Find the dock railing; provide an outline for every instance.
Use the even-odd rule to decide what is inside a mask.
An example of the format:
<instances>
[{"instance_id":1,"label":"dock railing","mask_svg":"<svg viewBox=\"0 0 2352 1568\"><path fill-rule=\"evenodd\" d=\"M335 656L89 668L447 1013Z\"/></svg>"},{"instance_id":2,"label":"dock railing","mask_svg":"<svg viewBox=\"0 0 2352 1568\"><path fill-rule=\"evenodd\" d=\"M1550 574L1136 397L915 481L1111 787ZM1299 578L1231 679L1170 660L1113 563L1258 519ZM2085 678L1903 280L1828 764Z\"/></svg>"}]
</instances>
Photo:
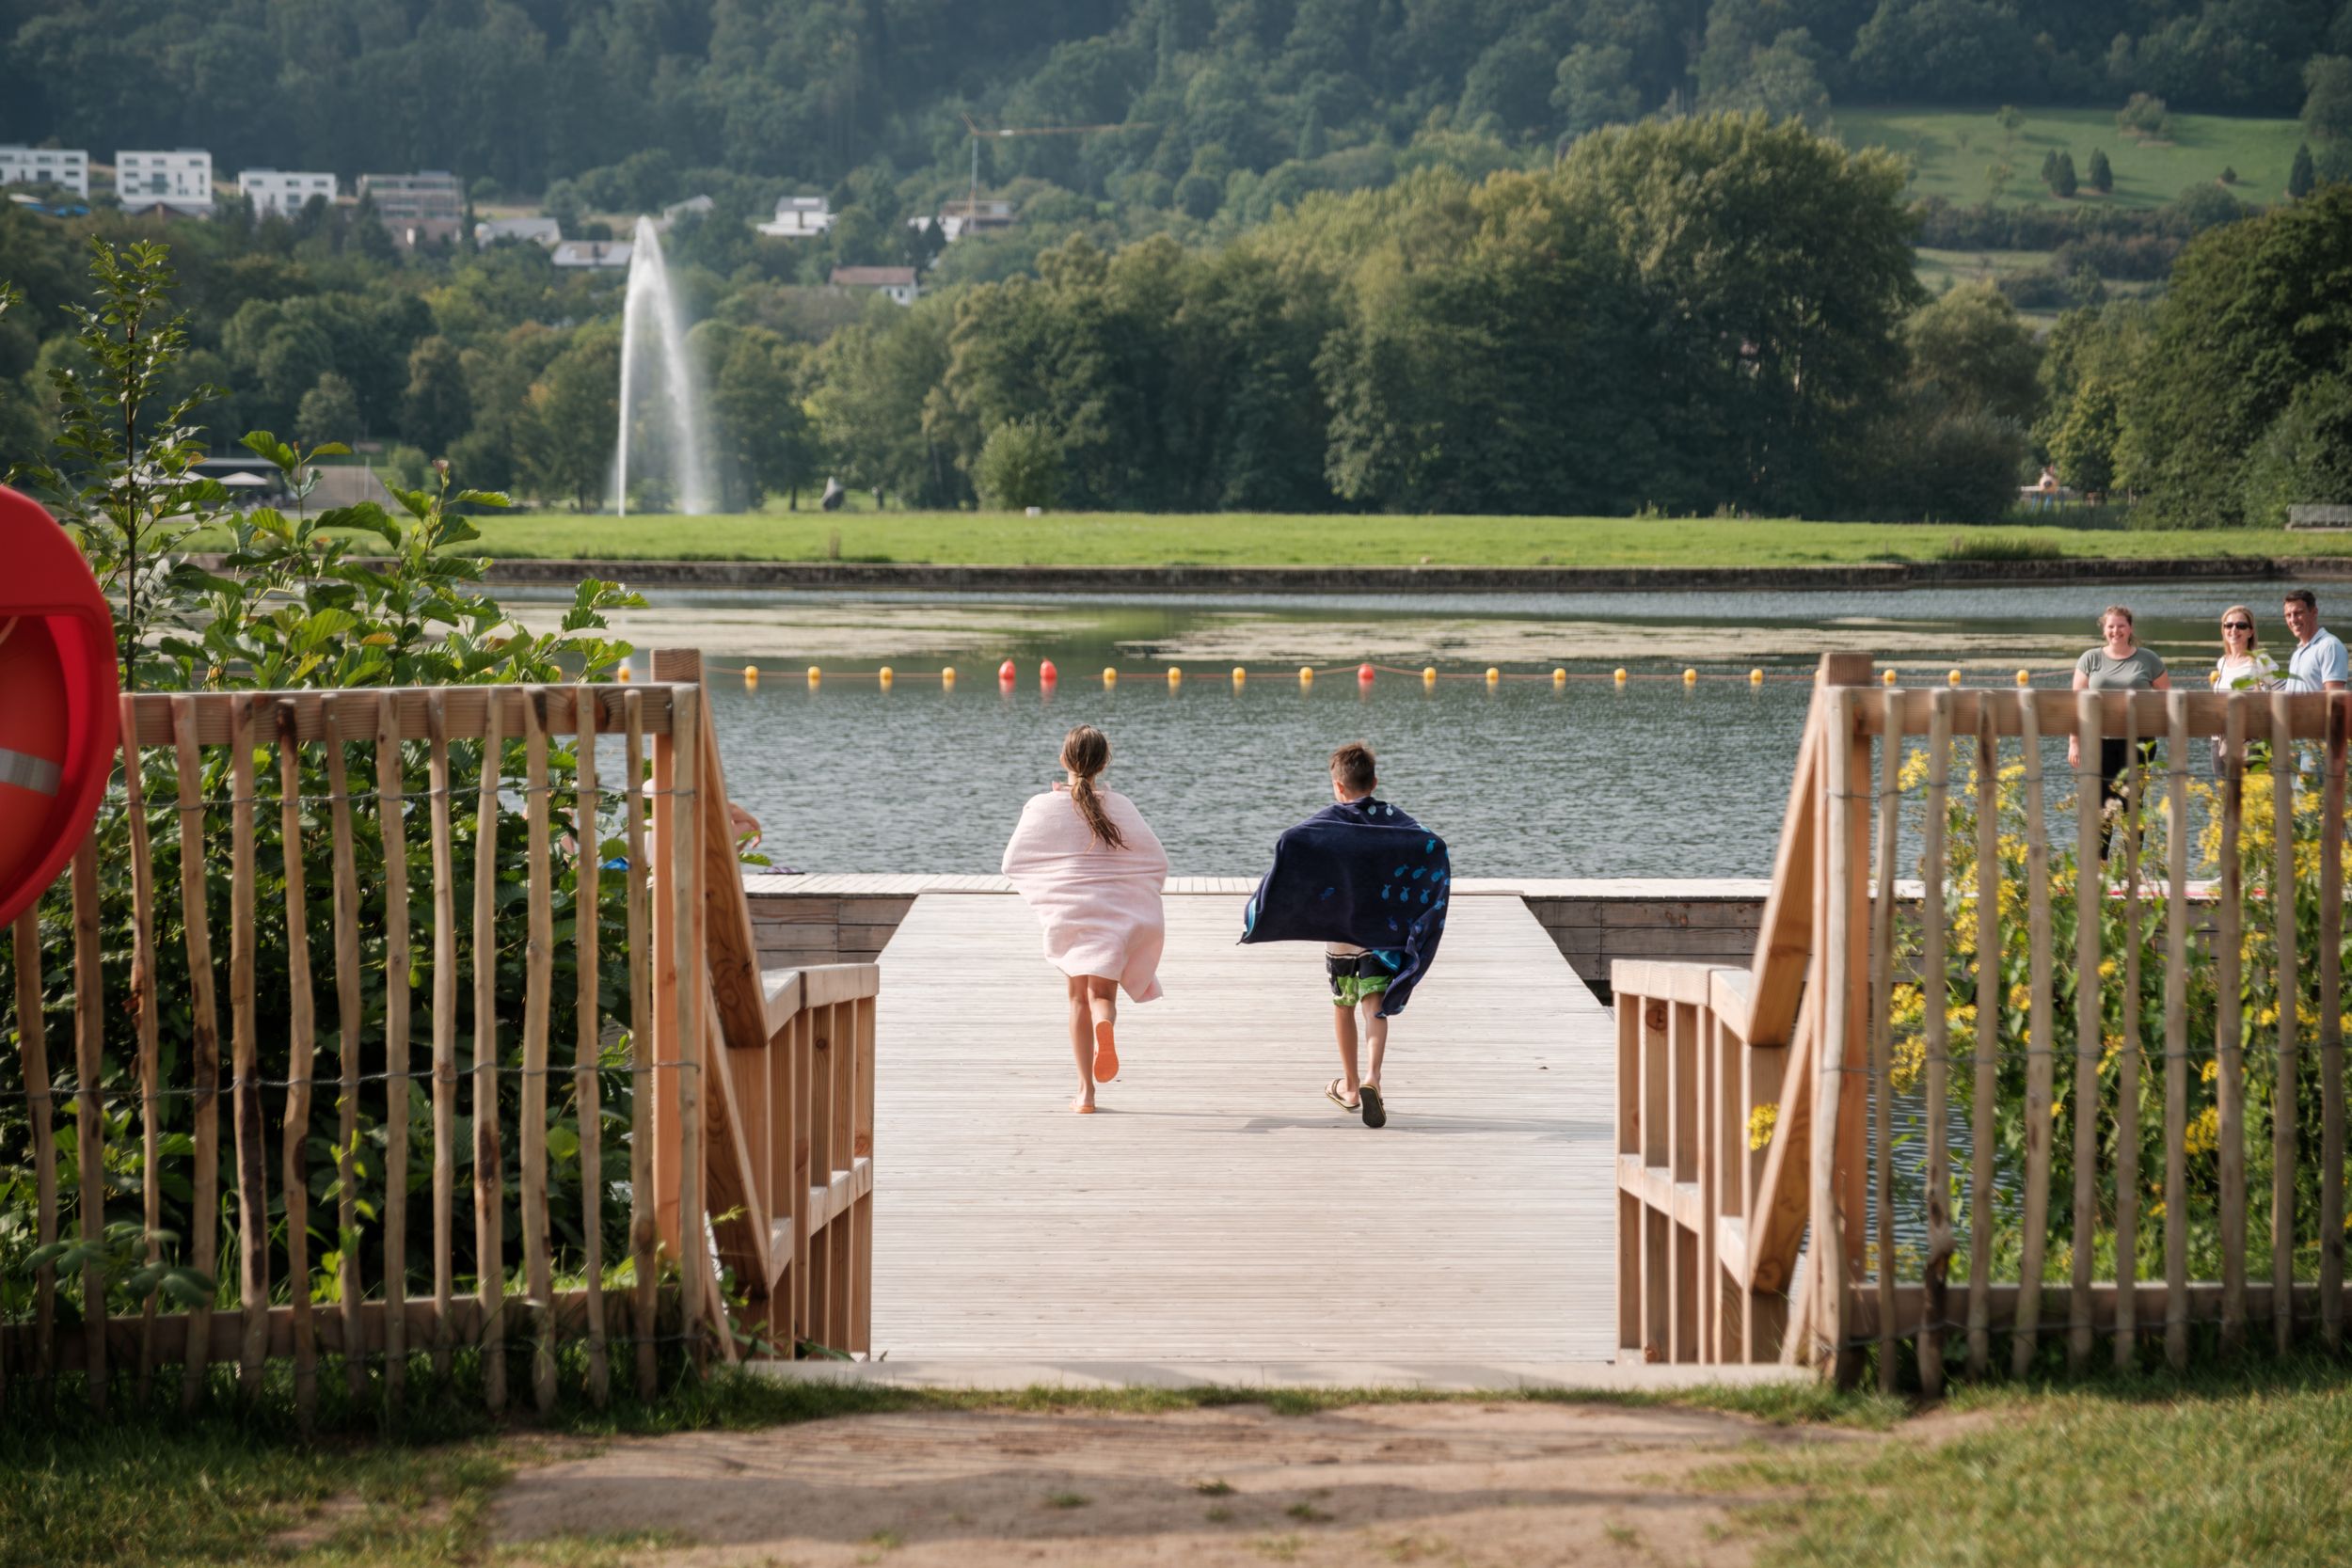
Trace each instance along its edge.
<instances>
[{"instance_id":1,"label":"dock railing","mask_svg":"<svg viewBox=\"0 0 2352 1568\"><path fill-rule=\"evenodd\" d=\"M616 1371L652 1397L669 1347L691 1365L758 1352L866 1349L869 1306L875 965L758 972L697 655L657 654L653 683L124 695L115 793L60 883L14 924L0 1001L0 1177L18 1191L27 1223L0 1257L0 1398L12 1412L74 1376L96 1407L126 1373L142 1402L175 1363L183 1405L199 1403L228 1362L247 1393L284 1362L300 1413L315 1409L322 1364L339 1364L353 1397L400 1401L411 1374L468 1356L492 1409L507 1402L511 1354L544 1410L571 1375L601 1404Z\"/></svg>"},{"instance_id":2,"label":"dock railing","mask_svg":"<svg viewBox=\"0 0 2352 1568\"><path fill-rule=\"evenodd\" d=\"M1874 684L1867 657L1825 657L1804 734L1757 951L1747 969L1619 961L1617 1143L1621 1354L1653 1361L1802 1361L1854 1382L1874 1358L1879 1384L1940 1391L1950 1370L2086 1369L2102 1345L2120 1367L2159 1355L2171 1366L2239 1353L2265 1324L2272 1346L2343 1345L2344 1205L2343 839L2350 694L1909 689ZM2104 801L2102 742L2122 742L2124 787Z\"/></svg>"}]
</instances>

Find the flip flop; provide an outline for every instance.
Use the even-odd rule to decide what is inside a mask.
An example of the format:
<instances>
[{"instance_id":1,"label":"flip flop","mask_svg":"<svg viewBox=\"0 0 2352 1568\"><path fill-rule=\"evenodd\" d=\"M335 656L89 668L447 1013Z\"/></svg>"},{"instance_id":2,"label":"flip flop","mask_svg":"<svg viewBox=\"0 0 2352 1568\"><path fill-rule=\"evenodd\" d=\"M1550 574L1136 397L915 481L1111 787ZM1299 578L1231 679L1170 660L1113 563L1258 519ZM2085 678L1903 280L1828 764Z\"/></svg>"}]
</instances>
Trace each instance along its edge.
<instances>
[{"instance_id":1,"label":"flip flop","mask_svg":"<svg viewBox=\"0 0 2352 1568\"><path fill-rule=\"evenodd\" d=\"M1365 1084L1359 1086L1359 1097L1363 1122L1366 1127L1375 1129L1383 1127L1387 1118L1380 1090L1376 1085Z\"/></svg>"},{"instance_id":2,"label":"flip flop","mask_svg":"<svg viewBox=\"0 0 2352 1568\"><path fill-rule=\"evenodd\" d=\"M1119 1071L1119 1060L1114 1042L1112 1022L1099 1020L1094 1025L1096 1051L1093 1066L1093 1075L1096 1083L1107 1083L1116 1078Z\"/></svg>"},{"instance_id":3,"label":"flip flop","mask_svg":"<svg viewBox=\"0 0 2352 1568\"><path fill-rule=\"evenodd\" d=\"M1350 1101L1343 1098L1338 1089L1343 1080L1336 1077L1328 1082L1325 1090L1326 1098L1344 1111L1355 1112L1359 1109L1359 1103Z\"/></svg>"}]
</instances>

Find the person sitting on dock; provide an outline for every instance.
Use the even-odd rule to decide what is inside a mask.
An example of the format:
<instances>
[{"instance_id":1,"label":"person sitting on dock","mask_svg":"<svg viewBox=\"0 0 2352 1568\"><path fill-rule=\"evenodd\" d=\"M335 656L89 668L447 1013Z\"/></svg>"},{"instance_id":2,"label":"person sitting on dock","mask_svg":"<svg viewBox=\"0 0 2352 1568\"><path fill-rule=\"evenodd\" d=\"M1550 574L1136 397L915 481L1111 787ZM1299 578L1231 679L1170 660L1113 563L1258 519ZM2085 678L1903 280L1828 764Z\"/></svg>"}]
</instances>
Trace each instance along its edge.
<instances>
[{"instance_id":1,"label":"person sitting on dock","mask_svg":"<svg viewBox=\"0 0 2352 1568\"><path fill-rule=\"evenodd\" d=\"M1343 1073L1326 1085L1326 1097L1375 1130L1388 1119L1380 1081L1390 1018L1400 1012L1433 960L1441 936L1450 889L1450 860L1445 843L1394 805L1375 799L1376 760L1369 745L1354 741L1331 752L1329 763L1334 801L1279 838L1273 864L1245 909L1243 942L1304 940L1323 941ZM1359 1013L1369 1055L1368 1070L1359 1077Z\"/></svg>"},{"instance_id":2,"label":"person sitting on dock","mask_svg":"<svg viewBox=\"0 0 2352 1568\"><path fill-rule=\"evenodd\" d=\"M1095 1085L1115 1079L1120 1069L1114 1036L1118 989L1140 1004L1163 995L1155 972L1167 940L1162 895L1169 866L1164 848L1136 805L1120 793L1101 788L1096 781L1110 760L1110 744L1098 729L1082 723L1068 732L1058 757L1067 778L1029 800L1002 857L1001 870L1041 920L1045 960L1066 975L1070 1030L1081 1088L1071 1108L1079 1115L1095 1112Z\"/></svg>"}]
</instances>

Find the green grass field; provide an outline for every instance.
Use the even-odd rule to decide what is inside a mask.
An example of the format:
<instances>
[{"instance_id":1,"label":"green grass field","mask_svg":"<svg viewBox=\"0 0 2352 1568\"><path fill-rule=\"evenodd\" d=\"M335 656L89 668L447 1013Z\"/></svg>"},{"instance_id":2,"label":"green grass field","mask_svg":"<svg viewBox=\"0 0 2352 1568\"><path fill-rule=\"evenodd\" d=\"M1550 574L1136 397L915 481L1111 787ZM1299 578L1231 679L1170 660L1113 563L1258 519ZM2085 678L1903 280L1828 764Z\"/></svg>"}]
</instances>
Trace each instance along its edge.
<instances>
[{"instance_id":1,"label":"green grass field","mask_svg":"<svg viewBox=\"0 0 2352 1568\"><path fill-rule=\"evenodd\" d=\"M1961 206L1994 199L1988 169L2005 162L2013 171L1999 198L2005 205L2036 204L2062 207L2105 202L2129 208L2153 208L2173 200L2190 184L2217 181L2228 166L2240 177L2233 191L2243 200L2265 205L2282 199L2293 157L2304 135L2296 120L2176 114L2169 142L2143 142L2118 130L2112 109L2027 109L2014 135L1998 124L1994 107L1976 110L1914 110L1899 108L1839 108L1834 116L1836 134L1851 148L1885 148L1913 161L1915 171L1909 196L1940 196ZM2084 178L2093 148L2106 150L2116 178L2112 196L2102 198L2087 189L2071 203L2058 199L2039 179L2042 157L2051 150L2068 150Z\"/></svg>"},{"instance_id":2,"label":"green grass field","mask_svg":"<svg viewBox=\"0 0 2352 1568\"><path fill-rule=\"evenodd\" d=\"M500 558L814 561L1023 565L1327 565L1331 563L1532 566L1780 566L1894 561L1933 562L1993 546L1997 553L2133 559L2352 555L2352 536L2267 531L2134 531L2026 526L1962 530L1947 525L1853 524L1794 520L1249 515L900 513L841 515L775 512L724 516L526 515L483 517L479 552Z\"/></svg>"}]
</instances>

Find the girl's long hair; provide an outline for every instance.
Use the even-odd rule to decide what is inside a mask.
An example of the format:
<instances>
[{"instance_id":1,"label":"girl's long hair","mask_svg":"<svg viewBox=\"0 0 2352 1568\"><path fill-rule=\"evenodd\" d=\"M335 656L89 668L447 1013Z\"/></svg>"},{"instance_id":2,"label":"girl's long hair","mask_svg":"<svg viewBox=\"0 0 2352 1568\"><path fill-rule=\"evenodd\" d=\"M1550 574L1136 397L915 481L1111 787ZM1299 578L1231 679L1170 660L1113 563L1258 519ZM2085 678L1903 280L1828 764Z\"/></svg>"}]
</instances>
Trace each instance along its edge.
<instances>
[{"instance_id":1,"label":"girl's long hair","mask_svg":"<svg viewBox=\"0 0 2352 1568\"><path fill-rule=\"evenodd\" d=\"M1110 746L1105 736L1091 725L1080 724L1067 733L1060 753L1060 762L1071 777L1071 799L1096 841L1108 848L1124 848L1124 839L1106 813L1095 781L1110 760Z\"/></svg>"}]
</instances>

